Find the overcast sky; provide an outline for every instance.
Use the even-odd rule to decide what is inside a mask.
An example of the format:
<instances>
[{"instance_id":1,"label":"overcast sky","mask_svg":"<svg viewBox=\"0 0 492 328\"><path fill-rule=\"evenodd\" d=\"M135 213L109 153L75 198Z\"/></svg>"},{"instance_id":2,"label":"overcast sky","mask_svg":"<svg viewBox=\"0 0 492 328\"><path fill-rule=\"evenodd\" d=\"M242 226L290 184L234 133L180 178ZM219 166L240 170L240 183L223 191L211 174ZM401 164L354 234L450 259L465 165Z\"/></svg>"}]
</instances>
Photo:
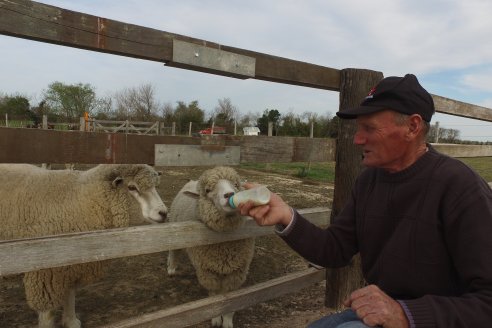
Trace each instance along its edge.
<instances>
[{"instance_id":1,"label":"overcast sky","mask_svg":"<svg viewBox=\"0 0 492 328\"><path fill-rule=\"evenodd\" d=\"M474 104L492 108L492 0L336 0L332 1L254 0L173 1L143 0L45 0L40 2L80 12L245 49L339 69L348 68L363 68L380 71L386 76L414 73L430 93ZM88 83L95 86L98 96L109 96L124 89L151 83L155 88L159 103L189 102L197 99L201 107L209 112L215 108L219 99L229 98L241 113L262 113L266 109L277 109L282 113L293 113L315 112L321 115L334 115L338 108L338 93L334 92L253 80L239 80L164 66L160 63L47 44L0 35L0 93L20 93L31 98L34 106L40 101L42 92L54 81L68 83ZM492 123L439 114L432 118L446 128L460 129L463 140L492 141Z\"/></svg>"}]
</instances>

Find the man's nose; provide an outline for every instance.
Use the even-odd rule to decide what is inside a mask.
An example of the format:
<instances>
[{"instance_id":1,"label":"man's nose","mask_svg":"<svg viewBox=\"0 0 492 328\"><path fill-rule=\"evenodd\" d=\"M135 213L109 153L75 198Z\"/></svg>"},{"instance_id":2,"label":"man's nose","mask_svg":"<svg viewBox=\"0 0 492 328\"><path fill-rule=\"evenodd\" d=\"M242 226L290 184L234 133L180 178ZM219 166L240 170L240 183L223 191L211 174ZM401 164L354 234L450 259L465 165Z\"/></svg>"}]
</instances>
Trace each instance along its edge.
<instances>
[{"instance_id":1,"label":"man's nose","mask_svg":"<svg viewBox=\"0 0 492 328\"><path fill-rule=\"evenodd\" d=\"M363 136L359 131L356 131L353 138L353 143L356 145L362 145L364 144L366 139Z\"/></svg>"}]
</instances>

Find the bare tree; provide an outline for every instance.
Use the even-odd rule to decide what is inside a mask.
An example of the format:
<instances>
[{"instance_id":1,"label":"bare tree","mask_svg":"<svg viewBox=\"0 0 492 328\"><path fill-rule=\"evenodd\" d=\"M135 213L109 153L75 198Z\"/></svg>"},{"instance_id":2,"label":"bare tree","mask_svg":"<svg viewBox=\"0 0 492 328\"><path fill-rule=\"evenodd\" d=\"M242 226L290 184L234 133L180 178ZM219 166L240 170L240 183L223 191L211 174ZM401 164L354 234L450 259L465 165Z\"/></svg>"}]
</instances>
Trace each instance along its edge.
<instances>
[{"instance_id":1,"label":"bare tree","mask_svg":"<svg viewBox=\"0 0 492 328\"><path fill-rule=\"evenodd\" d=\"M217 125L225 126L229 128L233 126L235 121L237 120L238 114L238 109L234 106L229 98L218 99L218 104L215 108L212 115L212 120L214 120Z\"/></svg>"},{"instance_id":2,"label":"bare tree","mask_svg":"<svg viewBox=\"0 0 492 328\"><path fill-rule=\"evenodd\" d=\"M159 104L155 98L155 88L150 84L144 84L136 88L134 87L125 89L115 94L116 104L116 113L120 119L128 119L144 121L149 121L153 120L157 117L157 113L159 109Z\"/></svg>"}]
</instances>

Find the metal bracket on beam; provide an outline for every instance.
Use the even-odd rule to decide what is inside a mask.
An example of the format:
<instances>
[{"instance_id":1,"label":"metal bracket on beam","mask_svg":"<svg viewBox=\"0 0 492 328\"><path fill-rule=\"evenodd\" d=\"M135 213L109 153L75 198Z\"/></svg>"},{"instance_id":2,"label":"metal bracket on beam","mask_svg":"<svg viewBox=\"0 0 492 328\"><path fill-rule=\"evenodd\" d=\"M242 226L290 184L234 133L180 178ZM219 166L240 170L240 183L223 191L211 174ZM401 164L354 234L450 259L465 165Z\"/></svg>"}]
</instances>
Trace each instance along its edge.
<instances>
[{"instance_id":1,"label":"metal bracket on beam","mask_svg":"<svg viewBox=\"0 0 492 328\"><path fill-rule=\"evenodd\" d=\"M250 57L192 43L173 39L173 52L172 61L165 64L168 66L182 68L232 77L243 79L251 78L255 78L255 70L256 58Z\"/></svg>"}]
</instances>

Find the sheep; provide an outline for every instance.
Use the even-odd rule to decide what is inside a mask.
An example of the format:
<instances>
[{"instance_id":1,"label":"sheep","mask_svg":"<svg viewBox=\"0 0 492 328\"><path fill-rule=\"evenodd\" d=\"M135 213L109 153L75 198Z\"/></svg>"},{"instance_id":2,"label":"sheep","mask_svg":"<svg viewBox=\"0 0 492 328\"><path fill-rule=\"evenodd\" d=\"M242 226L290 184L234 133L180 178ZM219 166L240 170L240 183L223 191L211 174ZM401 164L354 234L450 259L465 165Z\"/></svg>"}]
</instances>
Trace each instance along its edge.
<instances>
[{"instance_id":1,"label":"sheep","mask_svg":"<svg viewBox=\"0 0 492 328\"><path fill-rule=\"evenodd\" d=\"M167 209L156 190L160 180L158 172L148 165L99 165L87 171L63 170L46 170L29 164L0 164L0 240L35 237L65 233L123 227L137 223L130 214L139 213L138 219L151 223L164 222L167 218ZM75 288L94 282L101 276L105 267L101 261L40 270L24 273L24 283L26 298L30 307L38 313L39 328L55 327L54 310L63 307L62 322L65 327L78 328L82 325L75 313Z\"/></svg>"},{"instance_id":2,"label":"sheep","mask_svg":"<svg viewBox=\"0 0 492 328\"><path fill-rule=\"evenodd\" d=\"M242 216L228 205L228 198L241 189L239 174L234 169L229 167L220 166L204 171L198 181L190 181L178 192L170 207L169 222L179 222L193 220L201 220L209 229L219 232L233 231L241 227L247 218ZM217 244L187 248L186 252L194 268L199 282L208 292L210 296L225 293L239 288L245 282L254 253L254 237L240 240L225 242ZM212 319L212 325L227 328L232 328L234 311ZM177 267L175 251L169 251L167 271L169 276L175 275Z\"/></svg>"}]
</instances>

